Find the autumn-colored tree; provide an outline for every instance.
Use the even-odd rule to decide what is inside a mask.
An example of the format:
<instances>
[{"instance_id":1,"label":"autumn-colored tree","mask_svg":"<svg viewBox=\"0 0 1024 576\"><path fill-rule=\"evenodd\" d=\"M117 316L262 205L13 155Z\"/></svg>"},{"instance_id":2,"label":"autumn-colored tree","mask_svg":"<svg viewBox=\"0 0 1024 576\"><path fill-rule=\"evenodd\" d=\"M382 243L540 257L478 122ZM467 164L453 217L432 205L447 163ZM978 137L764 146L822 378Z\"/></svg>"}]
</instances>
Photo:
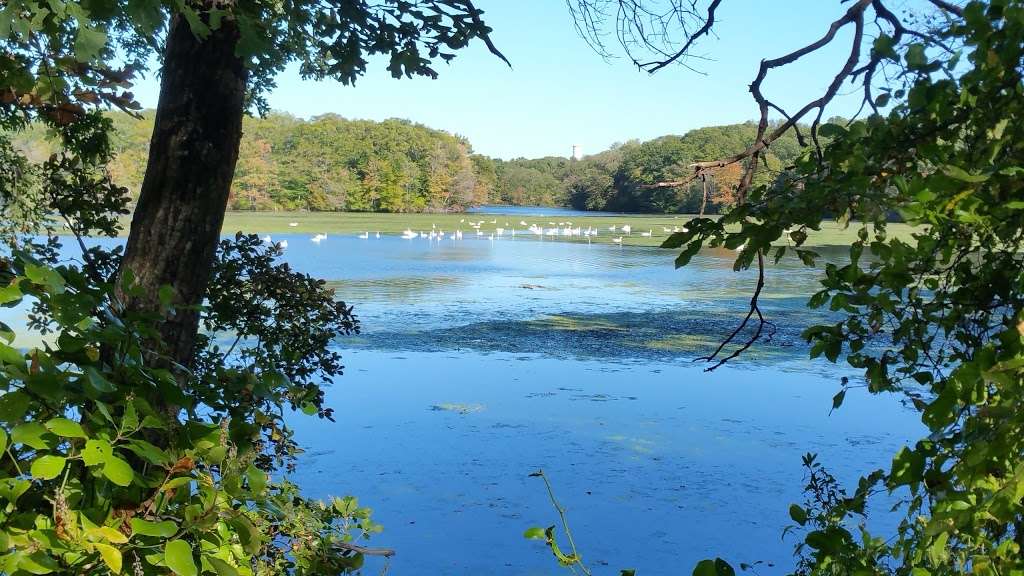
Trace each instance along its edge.
<instances>
[{"instance_id":1,"label":"autumn-colored tree","mask_svg":"<svg viewBox=\"0 0 1024 576\"><path fill-rule=\"evenodd\" d=\"M235 209L265 209L271 205L271 195L278 189L279 185L274 165L271 161L271 143L263 139L243 139L241 143L235 177L233 183L229 205Z\"/></svg>"},{"instance_id":2,"label":"autumn-colored tree","mask_svg":"<svg viewBox=\"0 0 1024 576\"><path fill-rule=\"evenodd\" d=\"M742 174L742 170L740 166L736 164L731 164L715 171L712 180L713 184L712 199L717 205L731 205L735 200L735 192L740 183Z\"/></svg>"}]
</instances>

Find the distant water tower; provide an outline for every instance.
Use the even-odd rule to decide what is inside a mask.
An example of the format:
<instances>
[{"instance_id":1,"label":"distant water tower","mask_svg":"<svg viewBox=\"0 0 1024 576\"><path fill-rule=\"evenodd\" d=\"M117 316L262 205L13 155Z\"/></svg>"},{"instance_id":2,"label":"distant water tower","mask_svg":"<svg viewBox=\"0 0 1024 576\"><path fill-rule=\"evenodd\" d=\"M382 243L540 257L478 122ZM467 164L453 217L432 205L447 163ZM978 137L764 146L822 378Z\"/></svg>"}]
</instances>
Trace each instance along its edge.
<instances>
[{"instance_id":1,"label":"distant water tower","mask_svg":"<svg viewBox=\"0 0 1024 576\"><path fill-rule=\"evenodd\" d=\"M572 147L572 158L578 161L582 159L583 155L581 146L575 143Z\"/></svg>"}]
</instances>

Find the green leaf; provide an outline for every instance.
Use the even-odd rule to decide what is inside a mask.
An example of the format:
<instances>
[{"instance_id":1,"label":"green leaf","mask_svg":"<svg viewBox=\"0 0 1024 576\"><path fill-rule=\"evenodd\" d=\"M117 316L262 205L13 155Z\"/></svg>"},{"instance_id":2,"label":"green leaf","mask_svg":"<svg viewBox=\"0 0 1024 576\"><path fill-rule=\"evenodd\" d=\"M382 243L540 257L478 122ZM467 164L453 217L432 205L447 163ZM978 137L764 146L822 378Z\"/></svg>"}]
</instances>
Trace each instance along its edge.
<instances>
[{"instance_id":1,"label":"green leaf","mask_svg":"<svg viewBox=\"0 0 1024 576\"><path fill-rule=\"evenodd\" d=\"M17 301L21 299L23 295L17 283L13 283L6 286L0 286L0 305L9 304Z\"/></svg>"},{"instance_id":2,"label":"green leaf","mask_svg":"<svg viewBox=\"0 0 1024 576\"><path fill-rule=\"evenodd\" d=\"M133 402L129 401L125 403L125 409L122 418L122 432L132 432L139 428L139 421L137 411Z\"/></svg>"},{"instance_id":3,"label":"green leaf","mask_svg":"<svg viewBox=\"0 0 1024 576\"><path fill-rule=\"evenodd\" d=\"M181 13L185 18L188 23L193 34L200 40L207 38L211 32L210 28L205 24L194 9L189 6L185 6L181 8ZM236 48L236 52L238 52L239 48Z\"/></svg>"},{"instance_id":4,"label":"green leaf","mask_svg":"<svg viewBox=\"0 0 1024 576\"><path fill-rule=\"evenodd\" d=\"M133 534L134 535L150 536L162 538L168 538L174 535L178 530L177 525L172 521L168 520L157 522L148 521L136 518L132 518L130 522Z\"/></svg>"},{"instance_id":5,"label":"green leaf","mask_svg":"<svg viewBox=\"0 0 1024 576\"><path fill-rule=\"evenodd\" d=\"M105 564L109 567L111 571L117 574L121 572L123 560L121 552L113 546L101 543L93 543L94 548L99 552Z\"/></svg>"},{"instance_id":6,"label":"green leaf","mask_svg":"<svg viewBox=\"0 0 1024 576\"><path fill-rule=\"evenodd\" d=\"M0 421L9 422L13 422L23 419L29 407L31 400L28 395L20 391L11 391L0 396Z\"/></svg>"},{"instance_id":7,"label":"green leaf","mask_svg":"<svg viewBox=\"0 0 1024 576\"><path fill-rule=\"evenodd\" d=\"M524 538L529 539L535 539L542 540L546 539L545 530L541 527L534 526L527 529L523 534Z\"/></svg>"},{"instance_id":8,"label":"green leaf","mask_svg":"<svg viewBox=\"0 0 1024 576\"><path fill-rule=\"evenodd\" d=\"M918 43L910 45L906 51L905 58L907 65L910 69L919 69L923 68L929 63L925 51L925 45Z\"/></svg>"},{"instance_id":9,"label":"green leaf","mask_svg":"<svg viewBox=\"0 0 1024 576\"><path fill-rule=\"evenodd\" d=\"M803 264L810 267L815 265L815 258L821 257L818 253L808 250L799 250L799 249L795 251Z\"/></svg>"},{"instance_id":10,"label":"green leaf","mask_svg":"<svg viewBox=\"0 0 1024 576\"><path fill-rule=\"evenodd\" d=\"M128 462L116 456L111 455L107 457L104 464L103 473L106 477L114 483L120 486L127 486L131 484L134 476L134 472Z\"/></svg>"},{"instance_id":11,"label":"green leaf","mask_svg":"<svg viewBox=\"0 0 1024 576\"><path fill-rule=\"evenodd\" d=\"M699 562L693 571L693 576L735 576L735 572L731 565L719 557L713 560L707 559Z\"/></svg>"},{"instance_id":12,"label":"green leaf","mask_svg":"<svg viewBox=\"0 0 1024 576\"><path fill-rule=\"evenodd\" d=\"M229 520L228 523L235 528L244 551L251 554L255 553L259 548L262 542L261 534L247 517L243 515L239 515Z\"/></svg>"},{"instance_id":13,"label":"green leaf","mask_svg":"<svg viewBox=\"0 0 1024 576\"><path fill-rule=\"evenodd\" d=\"M687 246L677 257L674 264L677 269L687 265L690 261L699 251L701 247L701 243L698 241L694 241L687 245Z\"/></svg>"},{"instance_id":14,"label":"green leaf","mask_svg":"<svg viewBox=\"0 0 1024 576\"><path fill-rule=\"evenodd\" d=\"M130 440L122 447L153 464L160 466L165 466L171 463L171 459L163 450L148 442L141 440Z\"/></svg>"},{"instance_id":15,"label":"green leaf","mask_svg":"<svg viewBox=\"0 0 1024 576\"><path fill-rule=\"evenodd\" d=\"M75 41L74 49L76 59L81 62L90 62L97 58L102 52L107 40L107 34L100 30L87 26L80 26Z\"/></svg>"},{"instance_id":16,"label":"green leaf","mask_svg":"<svg viewBox=\"0 0 1024 576\"><path fill-rule=\"evenodd\" d=\"M923 455L916 451L913 451L904 446L900 450L893 459L892 464L889 481L892 486L898 486L906 484L912 484L920 482L923 478L925 460Z\"/></svg>"},{"instance_id":17,"label":"green leaf","mask_svg":"<svg viewBox=\"0 0 1024 576\"><path fill-rule=\"evenodd\" d=\"M846 389L842 389L838 393L834 395L832 405L832 410L838 409L843 404L845 397Z\"/></svg>"},{"instance_id":18,"label":"green leaf","mask_svg":"<svg viewBox=\"0 0 1024 576\"><path fill-rule=\"evenodd\" d=\"M49 480L55 478L63 471L66 461L66 457L51 455L44 455L33 461L30 471L33 477L40 480Z\"/></svg>"},{"instance_id":19,"label":"green leaf","mask_svg":"<svg viewBox=\"0 0 1024 576\"><path fill-rule=\"evenodd\" d=\"M28 555L23 556L18 563L19 569L29 573L39 575L51 573L60 569L59 563L51 557L41 550Z\"/></svg>"},{"instance_id":20,"label":"green leaf","mask_svg":"<svg viewBox=\"0 0 1024 576\"><path fill-rule=\"evenodd\" d=\"M99 526L88 530L87 533L91 539L101 539L116 544L128 543L128 537L121 532L114 528L109 526Z\"/></svg>"},{"instance_id":21,"label":"green leaf","mask_svg":"<svg viewBox=\"0 0 1024 576\"><path fill-rule=\"evenodd\" d=\"M198 576L198 570L193 558L191 546L186 542L182 540L174 540L167 543L164 550L164 560L167 565L173 572L179 576Z\"/></svg>"},{"instance_id":22,"label":"green leaf","mask_svg":"<svg viewBox=\"0 0 1024 576\"><path fill-rule=\"evenodd\" d=\"M163 484L163 490L168 491L173 490L186 485L190 483L195 479L190 476L181 476L169 480Z\"/></svg>"},{"instance_id":23,"label":"green leaf","mask_svg":"<svg viewBox=\"0 0 1024 576\"><path fill-rule=\"evenodd\" d=\"M881 34L873 41L873 51L879 56L894 60L898 60L898 57L895 51L895 42L893 37L885 34Z\"/></svg>"},{"instance_id":24,"label":"green leaf","mask_svg":"<svg viewBox=\"0 0 1024 576\"><path fill-rule=\"evenodd\" d=\"M57 271L49 267L36 265L31 263L25 263L25 275L32 283L44 286L53 294L63 294L65 287L65 280Z\"/></svg>"},{"instance_id":25,"label":"green leaf","mask_svg":"<svg viewBox=\"0 0 1024 576\"><path fill-rule=\"evenodd\" d=\"M246 477L248 481L250 490L255 494L261 494L265 491L267 483L267 475L264 471L260 470L253 465L249 465L245 473Z\"/></svg>"},{"instance_id":26,"label":"green leaf","mask_svg":"<svg viewBox=\"0 0 1024 576\"><path fill-rule=\"evenodd\" d=\"M805 525L808 519L807 513L800 505L794 504L789 507L789 514L791 518L801 526Z\"/></svg>"},{"instance_id":27,"label":"green leaf","mask_svg":"<svg viewBox=\"0 0 1024 576\"><path fill-rule=\"evenodd\" d=\"M715 564L713 560L706 559L700 561L696 566L692 572L693 576L718 576L715 568Z\"/></svg>"},{"instance_id":28,"label":"green leaf","mask_svg":"<svg viewBox=\"0 0 1024 576\"><path fill-rule=\"evenodd\" d=\"M81 453L84 463L88 466L93 466L105 463L107 459L112 457L112 447L108 441L101 439L89 439L86 443Z\"/></svg>"},{"instance_id":29,"label":"green leaf","mask_svg":"<svg viewBox=\"0 0 1024 576\"><path fill-rule=\"evenodd\" d=\"M66 418L53 418L44 425L49 431L58 436L73 438L86 438L87 436L80 424Z\"/></svg>"},{"instance_id":30,"label":"green leaf","mask_svg":"<svg viewBox=\"0 0 1024 576\"><path fill-rule=\"evenodd\" d=\"M2 453L6 450L8 443L8 435L5 429L0 428L0 453Z\"/></svg>"},{"instance_id":31,"label":"green leaf","mask_svg":"<svg viewBox=\"0 0 1024 576\"><path fill-rule=\"evenodd\" d=\"M6 478L0 480L0 497L5 499L14 504L32 485L30 481L22 479Z\"/></svg>"},{"instance_id":32,"label":"green leaf","mask_svg":"<svg viewBox=\"0 0 1024 576\"><path fill-rule=\"evenodd\" d=\"M972 174L966 171L961 167L947 164L940 167L943 173L950 177L964 182L973 183L979 183L987 181L990 177L990 175L984 174Z\"/></svg>"},{"instance_id":33,"label":"green leaf","mask_svg":"<svg viewBox=\"0 0 1024 576\"><path fill-rule=\"evenodd\" d=\"M29 422L15 427L11 433L11 442L14 444L23 444L37 450L41 450L49 448L49 442L43 437L49 433L44 426L37 422Z\"/></svg>"},{"instance_id":34,"label":"green leaf","mask_svg":"<svg viewBox=\"0 0 1024 576\"><path fill-rule=\"evenodd\" d=\"M97 391L103 393L107 393L115 391L116 387L108 380L94 367L90 366L86 366L84 369L89 384Z\"/></svg>"},{"instance_id":35,"label":"green leaf","mask_svg":"<svg viewBox=\"0 0 1024 576\"><path fill-rule=\"evenodd\" d=\"M173 287L169 285L162 285L158 291L158 297L160 302L163 307L168 307L173 301L175 292Z\"/></svg>"},{"instance_id":36,"label":"green leaf","mask_svg":"<svg viewBox=\"0 0 1024 576\"><path fill-rule=\"evenodd\" d=\"M221 559L213 556L205 556L206 560L212 565L218 576L239 576L238 570L232 565Z\"/></svg>"},{"instance_id":37,"label":"green leaf","mask_svg":"<svg viewBox=\"0 0 1024 576\"><path fill-rule=\"evenodd\" d=\"M688 232L674 232L664 240L660 246L662 248L670 248L672 249L681 247L685 243L693 236L692 232L686 231Z\"/></svg>"},{"instance_id":38,"label":"green leaf","mask_svg":"<svg viewBox=\"0 0 1024 576\"><path fill-rule=\"evenodd\" d=\"M830 123L822 124L818 129L818 134L823 137L828 138L833 138L844 134L847 132L846 128L838 124Z\"/></svg>"}]
</instances>

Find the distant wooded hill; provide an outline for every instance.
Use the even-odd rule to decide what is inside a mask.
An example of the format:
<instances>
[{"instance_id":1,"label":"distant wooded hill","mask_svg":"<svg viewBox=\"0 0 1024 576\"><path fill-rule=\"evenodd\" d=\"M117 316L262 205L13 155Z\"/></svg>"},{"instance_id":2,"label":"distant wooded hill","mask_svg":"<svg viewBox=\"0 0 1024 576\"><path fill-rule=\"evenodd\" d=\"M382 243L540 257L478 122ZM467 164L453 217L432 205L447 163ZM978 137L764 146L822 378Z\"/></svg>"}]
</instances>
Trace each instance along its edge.
<instances>
[{"instance_id":1,"label":"distant wooded hill","mask_svg":"<svg viewBox=\"0 0 1024 576\"><path fill-rule=\"evenodd\" d=\"M263 118L246 118L231 200L232 209L397 212L452 211L487 203L501 204L566 206L587 210L666 213L694 212L700 207L701 191L699 182L683 188L653 188L648 185L685 176L691 162L722 157L740 151L754 140L757 126L751 123L695 129L682 136L665 136L645 142L629 141L578 161L560 157L502 160L475 154L466 138L404 120L393 119L381 122L345 119L336 115L325 115L306 120L275 112ZM154 114L147 110L139 120L119 112L110 114L116 128L117 157L110 167L116 181L136 194L143 178ZM711 212L729 201L740 174L739 165L720 170L711 180ZM801 152L795 137L787 136L774 142L766 158L769 169L780 170ZM37 159L46 159L52 147L41 129L15 135L16 144ZM761 178L772 177L760 170Z\"/></svg>"}]
</instances>

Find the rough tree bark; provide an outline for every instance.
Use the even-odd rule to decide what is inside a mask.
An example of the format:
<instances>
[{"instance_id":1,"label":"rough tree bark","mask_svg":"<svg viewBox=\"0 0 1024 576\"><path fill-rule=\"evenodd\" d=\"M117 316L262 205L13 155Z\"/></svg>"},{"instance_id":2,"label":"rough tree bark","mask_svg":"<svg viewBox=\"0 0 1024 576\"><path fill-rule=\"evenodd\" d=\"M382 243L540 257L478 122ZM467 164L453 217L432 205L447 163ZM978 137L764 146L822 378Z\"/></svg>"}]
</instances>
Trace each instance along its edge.
<instances>
[{"instance_id":1,"label":"rough tree bark","mask_svg":"<svg viewBox=\"0 0 1024 576\"><path fill-rule=\"evenodd\" d=\"M160 93L146 171L116 285L121 286L126 273L130 270L139 294L118 293L126 310L149 311L159 310L159 288L166 284L173 288L175 305L196 305L202 302L215 254L238 155L248 71L235 53L239 32L234 22L227 19L205 39L196 38L185 18L174 16L167 36ZM161 324L161 334L171 359L186 366L191 362L199 318L197 310L179 309Z\"/></svg>"}]
</instances>

